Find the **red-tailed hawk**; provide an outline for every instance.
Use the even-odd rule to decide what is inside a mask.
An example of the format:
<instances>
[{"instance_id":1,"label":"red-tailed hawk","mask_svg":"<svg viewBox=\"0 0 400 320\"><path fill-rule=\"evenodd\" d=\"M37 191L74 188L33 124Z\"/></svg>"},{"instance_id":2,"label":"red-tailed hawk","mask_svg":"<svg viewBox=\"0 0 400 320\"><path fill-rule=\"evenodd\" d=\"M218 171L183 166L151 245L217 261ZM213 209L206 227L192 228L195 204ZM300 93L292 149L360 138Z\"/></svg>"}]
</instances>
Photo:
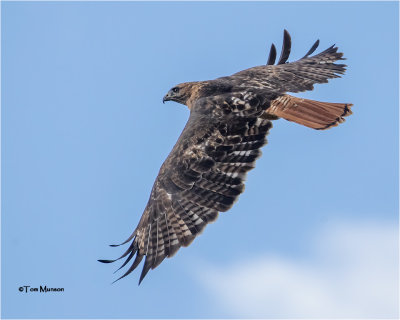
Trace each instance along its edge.
<instances>
[{"instance_id":1,"label":"red-tailed hawk","mask_svg":"<svg viewBox=\"0 0 400 320\"><path fill-rule=\"evenodd\" d=\"M181 246L188 246L207 224L216 220L218 213L229 210L244 190L244 182L247 172L255 167L255 161L261 154L261 147L267 143L266 137L272 125L270 120L282 118L314 129L323 130L335 126L344 121L344 117L350 115L351 104L321 102L289 96L286 92L301 92L313 89L314 84L323 83L344 73L346 65L333 63L338 60L343 60L342 53L337 53L337 47L333 46L315 56L310 56L318 46L318 40L302 59L287 64L291 46L291 37L285 29L281 56L275 66L276 50L272 44L267 65L258 66L241 71L230 76L218 78L214 80L183 83L171 88L162 101L173 101L186 105L190 110L190 117L176 144L161 167L151 192L150 198L138 225L132 234L124 243L131 242L129 247L119 259L126 257L123 267L135 256L133 263L120 279L132 272L145 257L144 266L140 277L139 284L150 269L154 269L167 257L173 256ZM98 260L109 263L117 260Z\"/></svg>"}]
</instances>

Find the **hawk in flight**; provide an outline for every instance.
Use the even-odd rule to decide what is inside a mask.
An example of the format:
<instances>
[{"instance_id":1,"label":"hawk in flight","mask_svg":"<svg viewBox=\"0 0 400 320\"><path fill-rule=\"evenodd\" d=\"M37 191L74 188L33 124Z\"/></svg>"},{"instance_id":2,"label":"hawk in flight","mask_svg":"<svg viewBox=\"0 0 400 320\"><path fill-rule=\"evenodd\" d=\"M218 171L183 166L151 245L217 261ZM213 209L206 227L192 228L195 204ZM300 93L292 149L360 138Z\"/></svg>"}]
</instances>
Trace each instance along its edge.
<instances>
[{"instance_id":1,"label":"hawk in flight","mask_svg":"<svg viewBox=\"0 0 400 320\"><path fill-rule=\"evenodd\" d=\"M190 117L177 142L161 167L151 192L150 198L138 225L132 234L123 244L130 242L129 247L121 257L115 260L99 260L100 262L109 263L127 257L121 268L125 266L134 258L128 270L118 280L130 274L145 257L143 269L140 277L139 285L150 269L156 268L166 257L172 257L181 246L188 246L203 230L207 224L216 220L218 213L229 210L244 190L244 182L248 171L254 168L256 160L261 154L261 149L267 142L266 137L272 125L270 121L282 118L318 130L324 130L339 125L350 113L352 104L323 102L299 98L286 94L312 90L315 83L327 83L328 79L340 77L345 71L346 65L333 63L338 60L344 60L334 45L319 54L311 56L319 44L318 39L304 57L297 61L288 63L291 46L290 34L284 29L284 38L280 57L276 65L276 47L272 44L267 64L247 69L229 76L218 78L214 80L183 83L171 88L162 101L173 101L186 105L190 111Z\"/></svg>"}]
</instances>

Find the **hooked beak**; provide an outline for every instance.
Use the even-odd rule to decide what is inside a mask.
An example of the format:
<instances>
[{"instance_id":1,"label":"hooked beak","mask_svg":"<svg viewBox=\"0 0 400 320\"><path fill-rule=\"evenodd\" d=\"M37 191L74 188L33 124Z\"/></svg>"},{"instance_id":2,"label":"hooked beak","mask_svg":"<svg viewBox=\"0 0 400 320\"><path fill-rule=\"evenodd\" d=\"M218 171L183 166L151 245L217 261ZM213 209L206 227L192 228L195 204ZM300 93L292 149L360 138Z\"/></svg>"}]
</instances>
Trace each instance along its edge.
<instances>
[{"instance_id":1,"label":"hooked beak","mask_svg":"<svg viewBox=\"0 0 400 320\"><path fill-rule=\"evenodd\" d=\"M163 100L163 105L166 101L170 101L170 98L168 94L166 94L163 98L162 102Z\"/></svg>"}]
</instances>

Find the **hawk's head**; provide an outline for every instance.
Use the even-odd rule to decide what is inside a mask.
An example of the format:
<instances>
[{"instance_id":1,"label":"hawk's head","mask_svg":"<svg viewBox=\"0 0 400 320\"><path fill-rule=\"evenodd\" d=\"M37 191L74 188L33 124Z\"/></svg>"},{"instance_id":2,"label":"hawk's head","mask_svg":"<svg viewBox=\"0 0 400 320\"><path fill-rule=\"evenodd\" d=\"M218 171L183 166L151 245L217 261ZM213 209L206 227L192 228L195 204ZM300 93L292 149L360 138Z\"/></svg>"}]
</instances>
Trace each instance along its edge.
<instances>
[{"instance_id":1,"label":"hawk's head","mask_svg":"<svg viewBox=\"0 0 400 320\"><path fill-rule=\"evenodd\" d=\"M193 90L194 82L189 82L185 83L182 83L170 89L163 99L163 103L165 103L165 101L173 101L186 105L193 92Z\"/></svg>"}]
</instances>

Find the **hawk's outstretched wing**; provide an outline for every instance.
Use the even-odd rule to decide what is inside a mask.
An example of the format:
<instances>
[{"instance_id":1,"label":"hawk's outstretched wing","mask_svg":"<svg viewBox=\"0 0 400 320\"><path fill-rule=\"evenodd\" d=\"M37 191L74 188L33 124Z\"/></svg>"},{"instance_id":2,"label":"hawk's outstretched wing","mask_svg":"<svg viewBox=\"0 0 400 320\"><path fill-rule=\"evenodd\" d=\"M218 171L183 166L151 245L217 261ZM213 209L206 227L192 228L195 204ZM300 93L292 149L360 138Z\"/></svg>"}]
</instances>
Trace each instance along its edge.
<instances>
[{"instance_id":1,"label":"hawk's outstretched wing","mask_svg":"<svg viewBox=\"0 0 400 320\"><path fill-rule=\"evenodd\" d=\"M327 83L328 79L340 77L345 71L346 64L335 64L334 62L338 60L344 60L342 53L337 52L338 48L333 45L324 51L314 56L310 56L317 48L319 41L315 42L314 44L304 57L294 62L288 63L287 60L290 53L291 41L289 33L285 29L282 51L278 64L273 65L276 55L276 51L275 46L272 46L267 65L263 65L243 70L227 77L223 77L218 79L230 81L236 88L244 87L261 89L277 93L293 92L293 93L313 90L313 85L319 83Z\"/></svg>"},{"instance_id":2,"label":"hawk's outstretched wing","mask_svg":"<svg viewBox=\"0 0 400 320\"><path fill-rule=\"evenodd\" d=\"M266 142L266 136L272 125L270 121L259 117L271 101L266 97L262 97L253 92L244 92L199 99L191 109L190 117L176 144L161 168L152 190L150 198L138 225L131 236L125 243L132 240L130 247L120 258L128 257L121 267L123 267L135 256L134 262L121 278L127 275L135 269L145 256L145 260L139 284L150 269L154 269L167 257L172 257L181 246L188 246L207 224L215 220L219 212L228 210L233 204L244 189L244 180L248 171L254 168L256 159L261 155L260 149ZM116 260L100 260L104 262L112 262Z\"/></svg>"},{"instance_id":3,"label":"hawk's outstretched wing","mask_svg":"<svg viewBox=\"0 0 400 320\"><path fill-rule=\"evenodd\" d=\"M322 83L326 83L329 79L338 77L345 72L346 64L338 64L334 61L344 60L342 53L337 52L338 48L333 45L324 51L314 56L309 56L315 51L319 44L319 40L317 40L303 58L295 62L287 63L291 48L291 39L289 34L285 29L282 50L278 63L274 65L276 57L276 50L274 45L271 46L270 54L266 65L259 66L247 69L234 74L231 76L219 78L220 81L229 83L233 86L232 91L240 90L246 88L247 90L256 89L260 92L270 93L273 92L279 97L273 101L270 108L266 110L264 117L276 116L284 118L314 129L324 130L335 126L344 121L344 117L352 114L351 109L352 104L346 103L333 103L316 101L298 98L284 94L287 92L300 92L309 90L313 90L314 84Z\"/></svg>"}]
</instances>

